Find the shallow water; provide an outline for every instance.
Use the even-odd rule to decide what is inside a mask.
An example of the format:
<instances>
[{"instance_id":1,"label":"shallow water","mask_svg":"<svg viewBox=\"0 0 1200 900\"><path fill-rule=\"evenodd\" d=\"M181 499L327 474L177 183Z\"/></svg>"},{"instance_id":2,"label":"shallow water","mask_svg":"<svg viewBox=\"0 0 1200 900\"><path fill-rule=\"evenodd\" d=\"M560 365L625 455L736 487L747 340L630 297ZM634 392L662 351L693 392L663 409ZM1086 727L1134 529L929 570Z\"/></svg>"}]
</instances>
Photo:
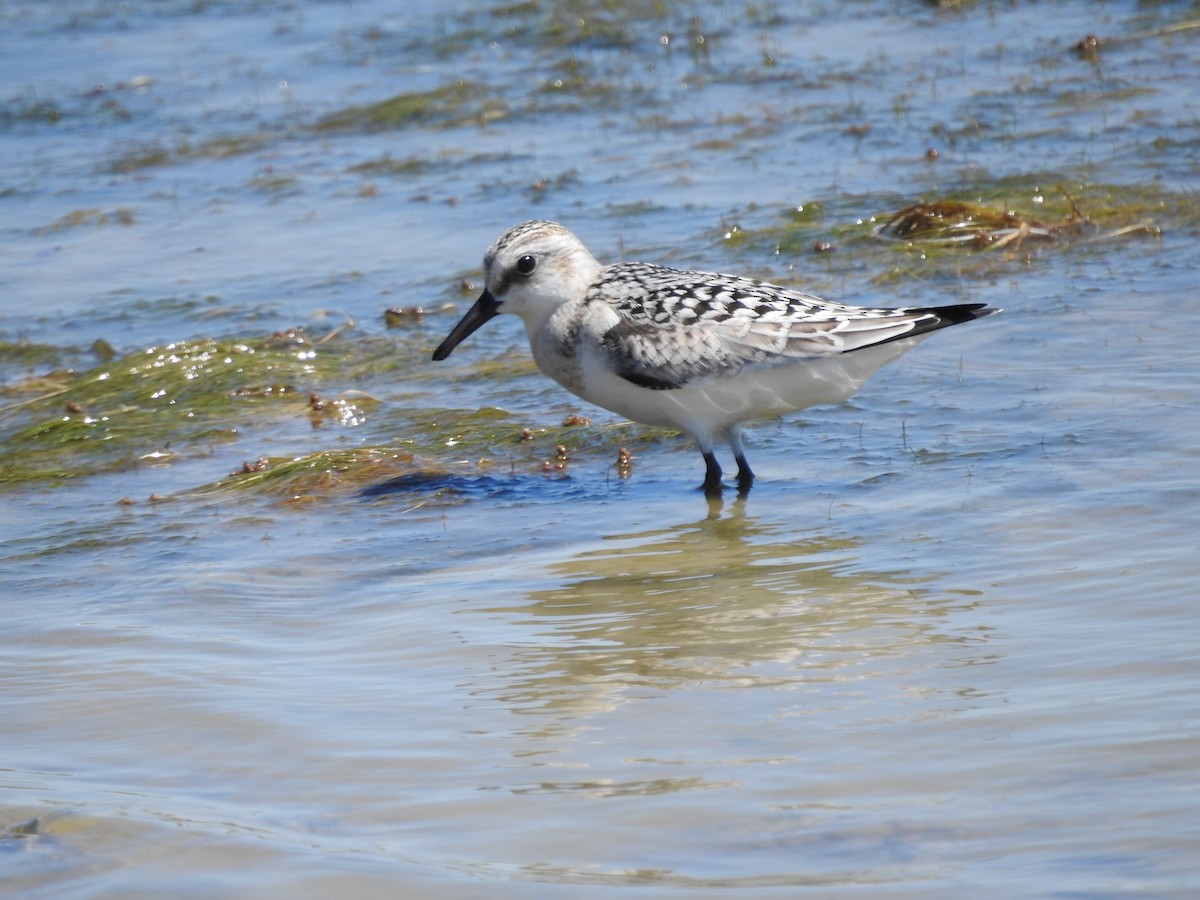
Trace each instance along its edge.
<instances>
[{"instance_id":1,"label":"shallow water","mask_svg":"<svg viewBox=\"0 0 1200 900\"><path fill-rule=\"evenodd\" d=\"M192 895L532 896L611 895L1187 896L1197 885L1197 541L1197 222L1179 202L1197 191L1197 41L1181 3L970 4L958 11L872 2L551 9L470 4L99 4L5 3L0 341L53 348L50 361L3 358L6 386L59 365L91 368L97 338L123 353L164 342L268 334L306 323L319 334L352 317L351 356L393 342L395 363L345 383L379 398L362 416L332 423L239 412L222 435L85 475L4 485L0 695L0 886L21 896ZM847 404L753 427L747 442L759 480L747 498L708 503L696 489L703 465L686 441L617 426L506 358L526 353L517 322L495 321L437 367L426 358L469 301L482 251L502 228L533 215L567 221L601 258L635 257L763 275L861 303L987 301L1005 313L935 337L878 375ZM945 192L991 194L1002 181L1025 213L1064 184L1098 208L1104 184L1144 199L1136 213L1162 232L1023 250L891 255L836 229ZM545 442L501 444L481 463L473 445L366 487L297 500L212 486L248 460L412 439L422 423L482 407L503 408L514 430L552 428L569 412L594 418L563 470L539 471ZM329 113L462 80L486 86L484 103L387 130L314 128ZM767 233L802 204L830 229L836 252L776 251ZM383 308L424 306L423 322L387 332ZM1098 60L1080 59L1070 48L1088 33L1103 38ZM627 479L611 463L625 441L636 456ZM11 407L0 420L6 455L16 451Z\"/></svg>"}]
</instances>

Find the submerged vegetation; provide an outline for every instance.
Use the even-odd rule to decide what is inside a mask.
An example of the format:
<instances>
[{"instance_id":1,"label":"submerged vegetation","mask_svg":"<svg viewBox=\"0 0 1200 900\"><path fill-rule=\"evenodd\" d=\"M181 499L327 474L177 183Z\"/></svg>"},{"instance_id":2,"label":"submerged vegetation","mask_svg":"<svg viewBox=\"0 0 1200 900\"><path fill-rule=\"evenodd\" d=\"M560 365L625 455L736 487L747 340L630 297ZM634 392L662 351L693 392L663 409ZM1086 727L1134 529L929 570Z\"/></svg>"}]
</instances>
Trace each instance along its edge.
<instances>
[{"instance_id":1,"label":"submerged vegetation","mask_svg":"<svg viewBox=\"0 0 1200 900\"><path fill-rule=\"evenodd\" d=\"M958 275L971 275L973 259L983 271L990 271L997 261L1009 258L1026 259L1043 250L1159 236L1164 220L1174 226L1200 227L1200 213L1186 196L1165 191L1159 186L1081 184L1044 190L1040 185L1062 184L1044 174L1005 178L971 194L907 203L896 209L841 223L830 223L825 204L806 204L775 216L775 221L759 226L721 224L720 235L729 247L790 258L813 254L852 254L857 261L869 260L892 277L906 273L916 275L946 262ZM1009 200L1014 196L1027 198L1020 208ZM1036 207L1036 217L1025 210Z\"/></svg>"},{"instance_id":2,"label":"submerged vegetation","mask_svg":"<svg viewBox=\"0 0 1200 900\"><path fill-rule=\"evenodd\" d=\"M144 169L201 160L217 160L248 154L262 149L283 135L260 131L248 134L216 136L199 142L184 138L173 144L155 139L129 148L107 165L109 171L116 174L129 174Z\"/></svg>"},{"instance_id":3,"label":"submerged vegetation","mask_svg":"<svg viewBox=\"0 0 1200 900\"><path fill-rule=\"evenodd\" d=\"M504 104L482 85L465 81L459 81L427 91L401 93L381 101L359 106L352 106L322 117L313 128L318 132L343 131L379 131L414 125L432 126L448 128L468 124L485 124L503 117L506 112Z\"/></svg>"},{"instance_id":4,"label":"submerged vegetation","mask_svg":"<svg viewBox=\"0 0 1200 900\"><path fill-rule=\"evenodd\" d=\"M334 344L320 348L299 329L259 339L181 341L149 348L106 361L82 373L65 367L11 381L2 390L7 403L0 412L0 484L9 487L32 480L58 482L101 472L165 462L235 440L243 427L266 419L303 416L316 423L332 417L343 421L355 417L364 399L346 400L331 406L313 398L345 358L345 348Z\"/></svg>"},{"instance_id":5,"label":"submerged vegetation","mask_svg":"<svg viewBox=\"0 0 1200 900\"><path fill-rule=\"evenodd\" d=\"M498 408L447 409L382 402L362 387L387 378L405 354L428 352L421 334L405 334L398 342L338 331L317 338L296 328L262 338L180 341L115 357L81 372L61 365L64 359L80 356L77 350L18 344L0 344L1 370L44 369L11 379L0 391L0 491L28 484L59 484L102 473L216 458L226 467L239 441L253 453L311 446L314 432L325 436L319 449L285 455L260 455L221 475L208 474L206 486L184 492L252 491L293 501L357 491L402 476L428 488L436 479L516 471L562 473L570 458L595 458L615 454L618 445L636 446L669 433L626 424L593 426L588 419L551 412L523 417ZM531 372L532 364L523 358L479 360L464 377L508 379ZM341 446L349 429L362 429L364 442L352 447Z\"/></svg>"},{"instance_id":6,"label":"submerged vegetation","mask_svg":"<svg viewBox=\"0 0 1200 900\"><path fill-rule=\"evenodd\" d=\"M501 410L485 408L476 411L446 410L401 429L401 436L391 444L329 449L288 457L261 457L218 480L186 492L193 495L248 491L294 503L350 494L366 497L408 495L418 504L469 493L477 479L499 480L539 473L552 477L566 475L574 458L591 463L611 456L614 477L629 477L634 463L629 446L639 447L671 437L673 433L626 423L594 426L584 417L567 417L561 426L518 428L518 417Z\"/></svg>"},{"instance_id":7,"label":"submerged vegetation","mask_svg":"<svg viewBox=\"0 0 1200 900\"><path fill-rule=\"evenodd\" d=\"M1020 248L1027 243L1048 243L1108 239L1137 234L1158 234L1158 227L1151 215L1163 212L1166 198L1160 194L1148 204L1141 190L1115 186L1089 185L1081 188L1099 199L1092 211L1086 210L1064 189L1059 192L1068 207L1058 218L1045 221L1005 208L999 209L978 201L940 200L910 204L873 228L871 234L880 239L898 241L911 245L967 245L979 249L997 250L1010 246ZM1052 213L1056 204L1045 205L1045 196L1035 192L1033 202Z\"/></svg>"},{"instance_id":8,"label":"submerged vegetation","mask_svg":"<svg viewBox=\"0 0 1200 900\"><path fill-rule=\"evenodd\" d=\"M452 181L475 206L642 221L674 215L689 219L699 254L737 256L719 263L777 278L779 259L821 257L825 265L865 269L875 281L925 277L940 266L962 279L1025 263L1041 254L1105 248L1173 228L1200 230L1200 206L1169 178L1146 176L1145 160L1160 154L1185 173L1195 169L1193 126L1158 95L1161 85L1097 70L1130 43L1187 41L1200 25L1189 20L1128 34L1076 35L1028 50L1009 81L996 77L997 63L937 120L924 121L921 97L936 96L938 79L966 79L973 53L1002 57L1006 47L964 48L899 69L878 53L834 62L787 47L775 34L808 27L801 15L769 1L709 9L654 0L576 0L555 4L517 0L439 14L433 27L410 34L380 22L340 33L337 52L361 68L403 58L405 71L422 71L419 90L376 89L383 99L338 107L288 100L274 118L270 99L212 124L205 109L179 111L163 80L140 77L58 98L29 91L0 105L0 128L51 130L79 120L140 126L106 139L94 168L121 185L156 179L147 169L259 157L236 167L236 184L215 187L213 203L283 204L303 197L305 219L322 213L312 184L360 178L359 198L376 197L374 178L411 186L411 202L430 202L430 184ZM561 409L528 417L496 409L444 410L445 397L419 394L431 380L515 383L535 372L528 355L473 357L433 374L423 367L427 330L443 327L435 306L398 305L384 314L388 337L342 332L315 338L297 330L265 337L184 340L133 352L0 342L0 491L27 483L56 484L103 472L217 456L224 470L196 477L211 490L255 490L274 497L358 489L374 480L510 469L559 471L571 457L608 458L622 445L661 439L664 433L632 426L559 424ZM814 199L789 203L786 186L774 204L716 208L688 187L723 169L791 171L772 154L805 147L811 139L873 161L901 158L903 193L848 195L837 180L809 186ZM121 202L89 200L29 228L30 240L139 235L156 217ZM1003 154L1034 142L1059 168L1025 172ZM943 1L928 27L989 5ZM590 140L578 166L554 141ZM180 202L162 178L145 205ZM169 316L184 307L129 305L133 314ZM436 141L392 142L401 130L438 135ZM337 151L292 155L290 146L334 146ZM646 194L623 192L632 173L646 184ZM230 444L252 458L229 467ZM504 135L501 141L475 140L487 128ZM1115 165L1095 161L1111 145Z\"/></svg>"}]
</instances>

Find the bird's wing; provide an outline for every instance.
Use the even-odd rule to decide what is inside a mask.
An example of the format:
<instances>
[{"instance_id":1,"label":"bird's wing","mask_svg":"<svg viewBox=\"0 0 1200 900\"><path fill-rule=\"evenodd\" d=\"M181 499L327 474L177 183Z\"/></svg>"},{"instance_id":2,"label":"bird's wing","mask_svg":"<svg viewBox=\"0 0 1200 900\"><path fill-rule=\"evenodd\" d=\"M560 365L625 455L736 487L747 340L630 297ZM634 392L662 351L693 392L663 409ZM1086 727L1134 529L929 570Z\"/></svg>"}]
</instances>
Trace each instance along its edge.
<instances>
[{"instance_id":1,"label":"bird's wing","mask_svg":"<svg viewBox=\"0 0 1200 900\"><path fill-rule=\"evenodd\" d=\"M922 333L976 316L963 314L946 318L938 310L864 308L832 303L804 293L741 277L681 271L647 264L622 264L608 267L589 291L586 303L607 305L616 316L600 338L614 371L631 382L650 388L673 389L701 379L731 375L750 367L763 368L816 359Z\"/></svg>"}]
</instances>

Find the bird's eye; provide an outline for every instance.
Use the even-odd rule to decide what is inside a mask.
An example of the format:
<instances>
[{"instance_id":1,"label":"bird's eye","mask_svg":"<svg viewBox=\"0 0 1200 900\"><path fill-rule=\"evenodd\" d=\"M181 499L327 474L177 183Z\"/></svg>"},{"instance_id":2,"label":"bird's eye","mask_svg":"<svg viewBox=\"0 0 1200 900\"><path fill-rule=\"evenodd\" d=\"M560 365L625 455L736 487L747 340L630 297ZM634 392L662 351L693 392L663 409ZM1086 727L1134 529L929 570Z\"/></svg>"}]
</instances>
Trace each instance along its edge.
<instances>
[{"instance_id":1,"label":"bird's eye","mask_svg":"<svg viewBox=\"0 0 1200 900\"><path fill-rule=\"evenodd\" d=\"M530 275L535 270L537 263L536 257L529 255L524 255L517 260L515 267L516 271L522 275Z\"/></svg>"}]
</instances>

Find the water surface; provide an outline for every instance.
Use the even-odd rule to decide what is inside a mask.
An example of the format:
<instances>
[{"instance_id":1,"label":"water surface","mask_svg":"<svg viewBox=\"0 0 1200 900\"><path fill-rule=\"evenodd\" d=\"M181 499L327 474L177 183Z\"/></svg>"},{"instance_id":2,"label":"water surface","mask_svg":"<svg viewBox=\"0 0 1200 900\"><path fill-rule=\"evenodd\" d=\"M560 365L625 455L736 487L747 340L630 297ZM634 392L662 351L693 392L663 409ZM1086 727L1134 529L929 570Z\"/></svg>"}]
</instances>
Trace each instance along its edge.
<instances>
[{"instance_id":1,"label":"water surface","mask_svg":"<svg viewBox=\"0 0 1200 900\"><path fill-rule=\"evenodd\" d=\"M1197 886L1197 487L1196 245L1198 30L1183 3L900 4L836 4L515 4L4 4L0 304L6 471L1 528L4 623L0 671L0 885L20 896L308 896L825 895L1188 896ZM531 371L518 322L498 319L438 366L427 357L470 300L482 252L502 228L535 215L566 221L602 259L641 258L762 275L860 303L987 301L1004 314L936 337L882 372L848 404L753 427L747 442L759 480L748 497L710 504L696 489L703 465L689 443L586 408ZM94 340L123 355L176 342L256 340L301 325L331 341L299 347L338 364L287 375L299 390L355 399L354 415L324 417L254 397L233 402L206 437L170 440L149 428L144 447L109 457L101 440L68 457L44 449L51 476L29 477L30 378L103 368ZM886 246L869 238L870 220L918 200L973 196L1049 219L1065 191L1099 222L1108 206L1149 227L1118 236L980 250ZM256 461L383 445L401 461L363 489L237 491L228 474ZM403 94L435 102L398 123L338 125L337 115ZM553 450L568 414L591 416L561 468ZM425 316L388 331L382 310L420 305ZM628 478L612 465L623 444L635 453ZM1102 39L1096 56L1072 49L1090 33Z\"/></svg>"}]
</instances>

